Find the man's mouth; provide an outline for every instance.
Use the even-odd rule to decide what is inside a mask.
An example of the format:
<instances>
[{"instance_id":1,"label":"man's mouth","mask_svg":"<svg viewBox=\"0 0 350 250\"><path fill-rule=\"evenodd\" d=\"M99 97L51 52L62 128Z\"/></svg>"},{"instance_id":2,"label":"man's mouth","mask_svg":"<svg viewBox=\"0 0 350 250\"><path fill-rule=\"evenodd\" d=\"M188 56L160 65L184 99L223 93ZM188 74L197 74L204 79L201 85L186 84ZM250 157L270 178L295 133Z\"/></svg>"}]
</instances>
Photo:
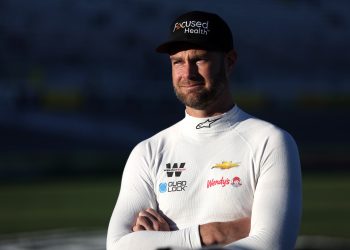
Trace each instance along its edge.
<instances>
[{"instance_id":1,"label":"man's mouth","mask_svg":"<svg viewBox=\"0 0 350 250\"><path fill-rule=\"evenodd\" d=\"M186 88L190 89L204 86L204 83L200 82L193 82L189 83L181 84L180 87L185 88Z\"/></svg>"}]
</instances>

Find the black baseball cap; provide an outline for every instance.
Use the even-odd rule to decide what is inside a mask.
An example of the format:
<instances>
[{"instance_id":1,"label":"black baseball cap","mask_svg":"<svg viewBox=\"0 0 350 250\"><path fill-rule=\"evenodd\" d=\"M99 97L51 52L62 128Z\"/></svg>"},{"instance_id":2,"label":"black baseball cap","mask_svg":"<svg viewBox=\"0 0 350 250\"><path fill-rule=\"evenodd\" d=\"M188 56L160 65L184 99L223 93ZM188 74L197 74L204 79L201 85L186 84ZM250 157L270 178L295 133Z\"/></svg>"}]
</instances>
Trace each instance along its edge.
<instances>
[{"instance_id":1,"label":"black baseball cap","mask_svg":"<svg viewBox=\"0 0 350 250\"><path fill-rule=\"evenodd\" d=\"M221 17L216 14L202 11L191 11L176 18L170 27L170 33L169 40L157 47L156 51L160 53L170 53L178 48L187 47L201 48L206 50L221 51L227 52L233 49L233 40L231 31L228 25Z\"/></svg>"}]
</instances>

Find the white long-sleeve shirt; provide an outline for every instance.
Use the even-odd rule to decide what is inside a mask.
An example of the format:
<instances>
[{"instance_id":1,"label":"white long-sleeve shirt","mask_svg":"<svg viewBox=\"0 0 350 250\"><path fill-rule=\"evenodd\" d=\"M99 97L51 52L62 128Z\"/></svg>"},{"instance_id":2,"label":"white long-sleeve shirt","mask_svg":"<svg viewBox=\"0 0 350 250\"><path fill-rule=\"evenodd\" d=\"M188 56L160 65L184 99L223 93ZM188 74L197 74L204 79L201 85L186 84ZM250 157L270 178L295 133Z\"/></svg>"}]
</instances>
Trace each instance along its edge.
<instances>
[{"instance_id":1,"label":"white long-sleeve shirt","mask_svg":"<svg viewBox=\"0 0 350 250\"><path fill-rule=\"evenodd\" d=\"M293 249L299 229L301 213L301 182L300 165L297 147L292 137L286 132L269 123L250 116L236 106L225 114L208 118L197 118L186 115L183 120L140 143L135 147L130 155L124 170L119 196L110 221L107 238L107 250L154 250L161 247L200 248L199 224L228 221L251 216L251 228L249 236L225 247L229 249ZM167 220L171 228L171 232L147 231L132 232L132 227L139 212L150 207L161 213Z\"/></svg>"}]
</instances>

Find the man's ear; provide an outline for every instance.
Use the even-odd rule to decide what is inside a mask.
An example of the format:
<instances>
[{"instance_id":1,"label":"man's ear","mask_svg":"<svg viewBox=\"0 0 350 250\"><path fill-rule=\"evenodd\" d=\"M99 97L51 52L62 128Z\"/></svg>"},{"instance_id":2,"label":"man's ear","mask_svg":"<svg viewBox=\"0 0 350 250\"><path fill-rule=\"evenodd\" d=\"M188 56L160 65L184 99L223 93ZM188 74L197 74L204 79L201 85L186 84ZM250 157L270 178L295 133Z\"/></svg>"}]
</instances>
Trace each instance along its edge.
<instances>
[{"instance_id":1,"label":"man's ear","mask_svg":"<svg viewBox=\"0 0 350 250\"><path fill-rule=\"evenodd\" d=\"M235 50L234 49L230 50L230 51L226 53L225 58L225 63L226 71L229 75L231 73L233 69L235 64L236 64L237 56L237 54Z\"/></svg>"}]
</instances>

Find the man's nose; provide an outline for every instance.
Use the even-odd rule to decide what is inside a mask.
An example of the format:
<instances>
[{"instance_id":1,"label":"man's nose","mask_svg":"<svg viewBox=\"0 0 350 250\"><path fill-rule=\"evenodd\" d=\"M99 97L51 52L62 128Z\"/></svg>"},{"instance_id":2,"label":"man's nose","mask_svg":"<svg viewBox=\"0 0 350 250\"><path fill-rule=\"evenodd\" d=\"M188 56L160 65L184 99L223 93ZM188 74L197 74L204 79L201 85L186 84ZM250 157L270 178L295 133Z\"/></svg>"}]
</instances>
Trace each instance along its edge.
<instances>
[{"instance_id":1,"label":"man's nose","mask_svg":"<svg viewBox=\"0 0 350 250\"><path fill-rule=\"evenodd\" d=\"M187 79L190 79L197 78L198 74L198 68L197 64L192 62L189 62L185 64L184 70L184 74Z\"/></svg>"}]
</instances>

